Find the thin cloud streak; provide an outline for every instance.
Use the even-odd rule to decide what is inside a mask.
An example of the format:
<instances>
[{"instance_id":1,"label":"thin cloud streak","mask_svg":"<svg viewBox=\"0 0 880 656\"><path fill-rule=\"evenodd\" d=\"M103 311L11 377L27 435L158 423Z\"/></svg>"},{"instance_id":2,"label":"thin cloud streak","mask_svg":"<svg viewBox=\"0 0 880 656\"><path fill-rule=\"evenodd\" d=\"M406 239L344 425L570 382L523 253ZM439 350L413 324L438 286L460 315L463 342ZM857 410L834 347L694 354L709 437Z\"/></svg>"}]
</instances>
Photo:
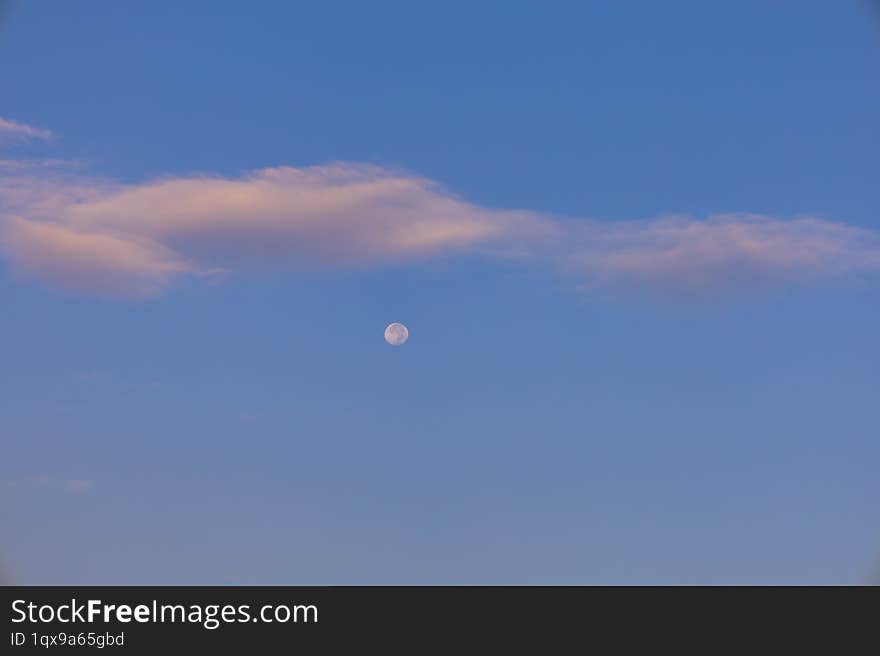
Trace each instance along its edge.
<instances>
[{"instance_id":1,"label":"thin cloud streak","mask_svg":"<svg viewBox=\"0 0 880 656\"><path fill-rule=\"evenodd\" d=\"M90 490L94 487L94 481L87 479L71 479L66 482L66 486L69 491L74 492L84 492Z\"/></svg>"},{"instance_id":2,"label":"thin cloud streak","mask_svg":"<svg viewBox=\"0 0 880 656\"><path fill-rule=\"evenodd\" d=\"M31 139L41 139L46 140L51 138L52 134L49 130L38 128L25 124L6 119L0 117L0 137L9 137Z\"/></svg>"},{"instance_id":3,"label":"thin cloud streak","mask_svg":"<svg viewBox=\"0 0 880 656\"><path fill-rule=\"evenodd\" d=\"M700 219L673 216L634 221L567 220L535 212L488 209L460 199L430 179L368 164L337 163L324 166L266 168L238 177L201 176L175 177L133 185L83 176L64 167L40 166L8 167L0 173L0 249L14 272L81 293L136 299L159 296L181 279L260 270L365 267L464 253L542 263L576 277L588 293L631 291L686 298L731 294L783 285L874 274L880 270L880 239L877 232L815 217L784 218L743 214L722 214Z\"/></svg>"},{"instance_id":4,"label":"thin cloud streak","mask_svg":"<svg viewBox=\"0 0 880 656\"><path fill-rule=\"evenodd\" d=\"M610 289L695 299L759 290L768 286L808 283L880 272L880 235L875 231L812 217L786 219L752 214L717 214L700 220L689 217L662 217L648 220L613 222L590 221L569 227L565 234L565 243L557 246L548 256L558 261L564 269L583 278L585 290Z\"/></svg>"}]
</instances>

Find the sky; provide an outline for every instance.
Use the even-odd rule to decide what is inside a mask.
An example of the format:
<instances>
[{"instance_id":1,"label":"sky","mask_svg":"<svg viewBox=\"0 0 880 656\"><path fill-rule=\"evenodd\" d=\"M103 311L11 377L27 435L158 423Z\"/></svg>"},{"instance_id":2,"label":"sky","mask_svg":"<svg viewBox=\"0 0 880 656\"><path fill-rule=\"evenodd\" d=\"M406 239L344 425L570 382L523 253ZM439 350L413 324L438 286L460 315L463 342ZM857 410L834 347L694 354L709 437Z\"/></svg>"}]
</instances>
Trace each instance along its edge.
<instances>
[{"instance_id":1,"label":"sky","mask_svg":"<svg viewBox=\"0 0 880 656\"><path fill-rule=\"evenodd\" d=\"M880 562L880 402L880 127L880 19L868 2L830 0L707 2L409 2L142 2L32 0L0 4L0 578L28 584L843 584L867 582ZM409 342L392 348L382 338L391 321L408 326Z\"/></svg>"}]
</instances>

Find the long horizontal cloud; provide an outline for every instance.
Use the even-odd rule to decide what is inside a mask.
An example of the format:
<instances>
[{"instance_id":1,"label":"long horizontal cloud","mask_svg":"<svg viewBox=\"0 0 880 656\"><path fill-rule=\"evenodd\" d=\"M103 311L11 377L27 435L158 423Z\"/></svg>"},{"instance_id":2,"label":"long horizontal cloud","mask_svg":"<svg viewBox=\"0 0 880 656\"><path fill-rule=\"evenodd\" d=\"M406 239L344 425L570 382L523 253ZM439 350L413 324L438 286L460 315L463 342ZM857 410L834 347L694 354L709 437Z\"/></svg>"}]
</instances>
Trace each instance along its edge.
<instances>
[{"instance_id":1,"label":"long horizontal cloud","mask_svg":"<svg viewBox=\"0 0 880 656\"><path fill-rule=\"evenodd\" d=\"M588 222L566 232L567 244L556 249L554 254L566 268L582 275L588 287L627 288L669 296L703 297L759 289L768 285L818 281L880 271L880 235L874 231L811 217L788 219L746 214L718 214L699 221L688 217L665 217L648 220L616 222Z\"/></svg>"},{"instance_id":2,"label":"long horizontal cloud","mask_svg":"<svg viewBox=\"0 0 880 656\"><path fill-rule=\"evenodd\" d=\"M30 139L48 139L52 136L50 131L25 124L13 121L0 117L0 137L12 137Z\"/></svg>"},{"instance_id":3,"label":"long horizontal cloud","mask_svg":"<svg viewBox=\"0 0 880 656\"><path fill-rule=\"evenodd\" d=\"M876 232L812 217L789 219L750 215L717 215L702 219L676 217L616 222L554 218L534 212L499 210L477 206L452 195L432 180L371 165L344 163L306 168L282 167L258 170L236 178L204 176L178 177L138 184L121 184L36 165L0 170L0 249L16 272L84 293L129 297L158 296L180 278L257 269L368 266L464 252L517 257L548 264L578 277L588 289L633 289L677 295L703 295L763 287L770 283L801 282L880 271L880 241Z\"/></svg>"},{"instance_id":4,"label":"long horizontal cloud","mask_svg":"<svg viewBox=\"0 0 880 656\"><path fill-rule=\"evenodd\" d=\"M367 165L341 164L319 167L262 169L237 179L210 177L175 178L138 185L122 185L74 176L14 171L0 181L0 246L14 269L76 290L114 295L149 296L163 291L176 277L255 268L278 268L364 266L466 250L498 239L517 226L529 231L535 224L527 214L483 209L449 195L431 181Z\"/></svg>"}]
</instances>

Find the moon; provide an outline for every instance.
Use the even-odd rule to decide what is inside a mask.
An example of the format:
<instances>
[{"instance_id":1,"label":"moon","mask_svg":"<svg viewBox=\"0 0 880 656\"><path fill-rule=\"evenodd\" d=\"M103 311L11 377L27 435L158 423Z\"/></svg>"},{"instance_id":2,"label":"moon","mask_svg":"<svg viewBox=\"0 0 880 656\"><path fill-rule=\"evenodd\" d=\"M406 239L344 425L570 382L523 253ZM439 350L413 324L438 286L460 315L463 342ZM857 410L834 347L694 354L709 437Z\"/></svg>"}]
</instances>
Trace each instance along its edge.
<instances>
[{"instance_id":1,"label":"moon","mask_svg":"<svg viewBox=\"0 0 880 656\"><path fill-rule=\"evenodd\" d=\"M399 346L404 344L408 340L409 332L406 326L397 322L395 322L388 325L385 330L384 335L385 341L392 346Z\"/></svg>"}]
</instances>

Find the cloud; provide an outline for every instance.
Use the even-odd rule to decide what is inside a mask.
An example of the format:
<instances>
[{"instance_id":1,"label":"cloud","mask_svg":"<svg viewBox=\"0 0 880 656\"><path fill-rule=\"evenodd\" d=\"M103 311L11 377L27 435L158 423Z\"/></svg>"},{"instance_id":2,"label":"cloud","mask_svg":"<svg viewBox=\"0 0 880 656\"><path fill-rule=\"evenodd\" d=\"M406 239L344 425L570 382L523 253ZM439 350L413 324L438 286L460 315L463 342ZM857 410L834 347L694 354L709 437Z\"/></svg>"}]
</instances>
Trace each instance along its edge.
<instances>
[{"instance_id":1,"label":"cloud","mask_svg":"<svg viewBox=\"0 0 880 656\"><path fill-rule=\"evenodd\" d=\"M634 290L669 296L706 297L762 288L767 285L803 283L880 271L880 235L874 231L811 217L785 219L749 214L719 214L702 220L686 217L667 217L649 220L616 222L590 222L570 227L565 233L565 244L553 252L565 268L582 276L588 289L607 288Z\"/></svg>"},{"instance_id":2,"label":"cloud","mask_svg":"<svg viewBox=\"0 0 880 656\"><path fill-rule=\"evenodd\" d=\"M66 487L73 492L84 492L90 490L94 485L94 481L86 479L72 479L67 481L66 482Z\"/></svg>"},{"instance_id":3,"label":"cloud","mask_svg":"<svg viewBox=\"0 0 880 656\"><path fill-rule=\"evenodd\" d=\"M524 214L484 209L450 195L430 180L362 164L336 164L318 167L261 169L236 179L204 176L161 180L138 185L124 185L43 171L11 170L0 183L0 247L15 272L40 278L71 290L116 296L148 297L160 293L179 277L252 269L367 266L468 250L503 235L515 226L528 224Z\"/></svg>"},{"instance_id":4,"label":"cloud","mask_svg":"<svg viewBox=\"0 0 880 656\"><path fill-rule=\"evenodd\" d=\"M71 167L76 167L82 164L77 160L50 159L0 159L0 174L39 169L59 169Z\"/></svg>"},{"instance_id":5,"label":"cloud","mask_svg":"<svg viewBox=\"0 0 880 656\"><path fill-rule=\"evenodd\" d=\"M30 139L41 139L45 140L51 138L52 134L49 130L38 128L25 124L1 118L0 116L0 138L4 137L8 137Z\"/></svg>"},{"instance_id":6,"label":"cloud","mask_svg":"<svg viewBox=\"0 0 880 656\"><path fill-rule=\"evenodd\" d=\"M405 172L365 164L337 163L324 166L265 168L236 177L187 176L130 184L90 177L64 166L34 165L0 169L0 251L17 275L33 277L75 292L127 298L154 298L182 279L252 271L366 267L461 253L518 259L555 268L578 280L587 292L634 291L691 298L763 289L770 285L804 283L880 272L880 240L877 232L815 217L784 218L746 214L715 215L704 218L668 217L631 221L602 221L553 217L536 212L485 208L463 200L431 180Z\"/></svg>"},{"instance_id":7,"label":"cloud","mask_svg":"<svg viewBox=\"0 0 880 656\"><path fill-rule=\"evenodd\" d=\"M189 271L190 267L175 254L152 241L95 232L82 232L63 226L41 223L13 217L6 224L0 241L13 268L27 272L73 291L113 296L150 297L156 295L166 288L173 275Z\"/></svg>"},{"instance_id":8,"label":"cloud","mask_svg":"<svg viewBox=\"0 0 880 656\"><path fill-rule=\"evenodd\" d=\"M464 248L498 234L503 228L502 213L477 207L444 193L431 181L367 165L338 164L329 166L301 168L282 167L255 171L240 179L208 178L179 178L119 189L103 197L64 208L65 220L71 225L98 231L114 230L145 236L196 255L205 260L258 262L269 256L273 261L335 263L386 261Z\"/></svg>"}]
</instances>

